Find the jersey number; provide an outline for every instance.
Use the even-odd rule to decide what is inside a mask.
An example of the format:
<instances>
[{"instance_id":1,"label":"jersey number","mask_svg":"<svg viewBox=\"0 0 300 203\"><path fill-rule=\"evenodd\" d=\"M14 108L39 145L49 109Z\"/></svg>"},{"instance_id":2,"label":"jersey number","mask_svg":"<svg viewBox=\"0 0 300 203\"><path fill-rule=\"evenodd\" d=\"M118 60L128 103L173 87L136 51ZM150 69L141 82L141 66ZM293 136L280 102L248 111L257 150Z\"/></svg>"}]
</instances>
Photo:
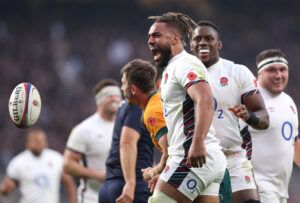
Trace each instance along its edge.
<instances>
[{"instance_id":1,"label":"jersey number","mask_svg":"<svg viewBox=\"0 0 300 203\"><path fill-rule=\"evenodd\" d=\"M218 112L217 118L219 119L223 119L224 118L223 114L223 110L221 109L219 109L217 110L218 105L217 107L217 101L214 97L214 109L217 113Z\"/></svg>"}]
</instances>

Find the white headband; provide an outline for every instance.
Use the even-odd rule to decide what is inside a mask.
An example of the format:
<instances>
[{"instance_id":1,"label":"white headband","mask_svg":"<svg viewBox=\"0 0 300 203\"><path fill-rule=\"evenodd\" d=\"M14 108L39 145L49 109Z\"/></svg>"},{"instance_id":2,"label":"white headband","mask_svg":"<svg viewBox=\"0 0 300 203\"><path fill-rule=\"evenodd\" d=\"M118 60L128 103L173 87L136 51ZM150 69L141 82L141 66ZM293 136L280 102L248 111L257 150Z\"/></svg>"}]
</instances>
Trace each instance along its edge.
<instances>
[{"instance_id":1,"label":"white headband","mask_svg":"<svg viewBox=\"0 0 300 203\"><path fill-rule=\"evenodd\" d=\"M115 86L107 86L105 87L95 95L95 98L96 104L100 104L104 99L105 98L108 96L110 96L114 95L122 97L121 96L121 92L119 87Z\"/></svg>"},{"instance_id":2,"label":"white headband","mask_svg":"<svg viewBox=\"0 0 300 203\"><path fill-rule=\"evenodd\" d=\"M271 58L267 58L263 60L257 65L258 71L259 72L267 68L271 65L277 64L285 66L287 69L288 67L288 63L286 59L282 57L273 57Z\"/></svg>"}]
</instances>

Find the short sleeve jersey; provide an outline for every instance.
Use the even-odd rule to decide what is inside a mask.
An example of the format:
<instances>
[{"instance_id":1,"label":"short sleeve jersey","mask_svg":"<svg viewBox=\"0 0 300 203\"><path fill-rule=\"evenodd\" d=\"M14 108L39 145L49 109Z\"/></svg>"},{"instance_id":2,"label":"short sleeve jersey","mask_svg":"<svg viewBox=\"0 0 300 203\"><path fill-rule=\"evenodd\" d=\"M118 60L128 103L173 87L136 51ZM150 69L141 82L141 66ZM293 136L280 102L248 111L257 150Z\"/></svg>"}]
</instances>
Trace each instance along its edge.
<instances>
[{"instance_id":1,"label":"short sleeve jersey","mask_svg":"<svg viewBox=\"0 0 300 203\"><path fill-rule=\"evenodd\" d=\"M136 179L143 179L141 169L147 168L152 166L153 162L153 145L149 134L146 128L142 124L141 119L142 121L142 111L137 106L129 104L126 102L122 102L121 106L117 113L116 120L113 132L113 138L108 158L106 162L107 173L106 176L107 179L123 179L122 170L120 160L120 149L119 151L120 143L120 139L121 133L123 126L130 127L136 131L140 134L140 138L138 142L137 150L136 175Z\"/></svg>"},{"instance_id":2,"label":"short sleeve jersey","mask_svg":"<svg viewBox=\"0 0 300 203\"><path fill-rule=\"evenodd\" d=\"M163 74L161 84L161 97L163 102L164 114L168 130L168 140L169 146L168 151L169 155L185 156L190 146L194 131L195 123L194 114L195 116L194 107L194 103L187 93L187 89L194 84L198 82L209 82L209 77L206 69L202 62L194 56L183 51L171 59ZM214 130L211 126L204 142L207 149L220 149L219 142L214 135Z\"/></svg>"},{"instance_id":3,"label":"short sleeve jersey","mask_svg":"<svg viewBox=\"0 0 300 203\"><path fill-rule=\"evenodd\" d=\"M268 129L264 130L256 130L250 127L249 126L249 131L252 137L252 161L255 179L258 186L258 190L265 192L271 191L276 193L283 197L288 198L288 187L291 176L293 166L294 150L294 141L298 133L298 115L296 106L292 98L284 92L276 96L271 94L266 90L260 87L259 89L262 95L269 115L270 125Z\"/></svg>"},{"instance_id":4,"label":"short sleeve jersey","mask_svg":"<svg viewBox=\"0 0 300 203\"><path fill-rule=\"evenodd\" d=\"M105 162L108 156L109 151L111 143L114 121L107 121L98 115L100 114L95 113L76 126L72 131L68 140L67 144L67 148L73 151L78 152L83 155L83 160L82 164L89 168L97 170L101 170L105 171ZM80 198L98 199L98 191L101 183L96 180L90 179L80 179L80 185L78 189L78 193L80 196Z\"/></svg>"},{"instance_id":5,"label":"short sleeve jersey","mask_svg":"<svg viewBox=\"0 0 300 203\"><path fill-rule=\"evenodd\" d=\"M215 128L217 137L220 141L224 151L228 151L237 152L242 150L241 146L243 142L240 134L239 123L238 118L231 112L227 109L229 108L242 103L242 96L252 91L257 90L256 80L254 76L247 67L242 65L236 64L230 61L220 58L218 62L208 68L208 70L211 80L211 86L214 98L215 104L215 110L213 122L213 127Z\"/></svg>"},{"instance_id":6,"label":"short sleeve jersey","mask_svg":"<svg viewBox=\"0 0 300 203\"><path fill-rule=\"evenodd\" d=\"M62 163L63 159L61 154L53 150L49 149L44 149L40 156L33 155L31 151L27 150L24 151L12 159L7 168L7 175L14 180L18 182L20 188L21 196L20 203L59 203L59 194L60 184L62 172Z\"/></svg>"},{"instance_id":7,"label":"short sleeve jersey","mask_svg":"<svg viewBox=\"0 0 300 203\"><path fill-rule=\"evenodd\" d=\"M146 107L143 114L143 122L145 126L149 132L153 143L157 149L161 150L161 148L158 143L159 139L168 132L163 114L163 108L160 97L160 93L156 89L150 96L150 98Z\"/></svg>"}]
</instances>

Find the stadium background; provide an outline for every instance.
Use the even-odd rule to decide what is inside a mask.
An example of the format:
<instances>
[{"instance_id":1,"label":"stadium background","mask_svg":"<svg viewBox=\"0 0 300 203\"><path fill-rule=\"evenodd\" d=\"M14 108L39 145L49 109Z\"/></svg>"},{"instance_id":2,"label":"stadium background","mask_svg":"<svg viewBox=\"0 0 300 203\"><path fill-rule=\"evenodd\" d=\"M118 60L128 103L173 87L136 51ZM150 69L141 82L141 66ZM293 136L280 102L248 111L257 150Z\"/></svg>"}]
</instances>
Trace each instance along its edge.
<instances>
[{"instance_id":1,"label":"stadium background","mask_svg":"<svg viewBox=\"0 0 300 203\"><path fill-rule=\"evenodd\" d=\"M280 48L288 54L290 73L290 80L287 91L294 99L299 109L300 93L298 89L300 81L300 75L297 69L300 65L299 55L300 29L300 3L295 1L253 0L236 1L232 0L172 0L168 1L160 0L33 0L0 0L0 7L0 152L0 174L1 180L9 160L23 149L24 137L25 130L17 129L10 121L7 104L11 90L19 83L27 81L32 83L39 89L43 104L40 119L36 125L45 129L48 134L50 147L62 152L71 129L76 124L95 111L94 101L91 95L91 89L98 80L107 77L112 77L120 81L120 69L128 60L138 57L146 59L151 59L146 42L147 34L151 21L146 20L149 15L159 15L167 11L179 11L190 15L195 21L202 20L210 20L216 23L220 28L223 45L221 56L246 65L255 73L255 57L257 53L266 48ZM300 170L294 166L290 189L290 203L300 202L299 188L300 184ZM16 202L15 197L19 195L16 192L13 198L0 198L0 203Z\"/></svg>"}]
</instances>

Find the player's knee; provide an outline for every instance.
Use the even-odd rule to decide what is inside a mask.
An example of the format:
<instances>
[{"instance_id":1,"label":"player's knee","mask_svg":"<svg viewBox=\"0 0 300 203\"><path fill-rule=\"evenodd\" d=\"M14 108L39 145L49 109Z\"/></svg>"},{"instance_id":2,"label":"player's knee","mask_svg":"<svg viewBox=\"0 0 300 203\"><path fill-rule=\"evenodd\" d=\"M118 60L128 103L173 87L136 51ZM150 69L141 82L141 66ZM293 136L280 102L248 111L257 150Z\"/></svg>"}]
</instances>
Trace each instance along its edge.
<instances>
[{"instance_id":1,"label":"player's knee","mask_svg":"<svg viewBox=\"0 0 300 203\"><path fill-rule=\"evenodd\" d=\"M260 203L260 200L256 200L250 199L249 200L242 202L245 203Z\"/></svg>"},{"instance_id":2,"label":"player's knee","mask_svg":"<svg viewBox=\"0 0 300 203\"><path fill-rule=\"evenodd\" d=\"M166 203L176 203L178 202L168 196L162 192L158 190L154 190L154 191L153 195L149 197L148 202L149 203L163 203L161 202Z\"/></svg>"}]
</instances>

